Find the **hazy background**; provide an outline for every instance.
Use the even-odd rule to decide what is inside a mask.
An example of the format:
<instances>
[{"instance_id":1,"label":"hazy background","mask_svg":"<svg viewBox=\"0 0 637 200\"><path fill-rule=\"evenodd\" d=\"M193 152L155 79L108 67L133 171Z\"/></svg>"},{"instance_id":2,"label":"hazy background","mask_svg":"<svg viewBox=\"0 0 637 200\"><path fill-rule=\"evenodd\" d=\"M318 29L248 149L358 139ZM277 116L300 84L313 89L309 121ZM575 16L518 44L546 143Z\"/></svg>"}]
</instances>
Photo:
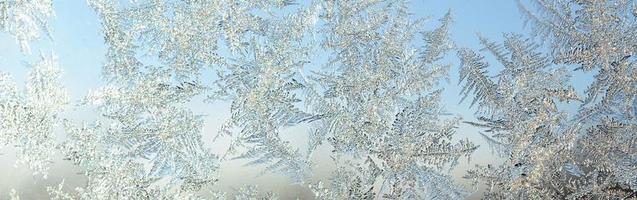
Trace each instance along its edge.
<instances>
[{"instance_id":1,"label":"hazy background","mask_svg":"<svg viewBox=\"0 0 637 200\"><path fill-rule=\"evenodd\" d=\"M17 82L24 83L26 75L31 70L22 63L33 63L39 61L39 51L48 56L52 53L58 56L59 65L64 71L63 82L69 90L73 100L80 100L89 90L105 85L100 79L101 66L104 60L105 48L99 22L95 14L83 0L59 0L54 2L56 17L50 22L53 41L44 38L31 44L32 55L24 56L15 41L8 34L0 33L0 70L11 74ZM451 29L452 37L458 47L480 48L476 35L477 32L494 41L502 41L502 33L511 32L524 33L523 22L515 1L509 0L414 0L411 7L414 17L432 16L434 20L441 17L450 9L455 21ZM0 199L7 198L12 188L18 191L24 199L47 199L46 186L56 185L64 179L66 187L71 188L83 185L84 176L76 174L82 170L58 158L49 172L49 178L45 180L33 177L30 170L24 166L14 166L15 160L14 149L10 147L0 148ZM210 189L220 189L230 193L243 184L256 184L261 191L272 191L280 194L282 199L309 198L309 191L301 186L290 185L286 177L272 174L255 177L263 168L257 167L243 167L244 159L222 163L219 184ZM223 151L226 147L223 140L213 143L212 139L217 133L224 120L228 119L230 109L227 102L220 102L213 104L195 103L191 104L197 114L207 114L206 123L203 130L204 138L210 147L217 152ZM482 146L472 155L470 163L465 159L451 172L456 180L468 185L467 181L461 178L468 168L477 164L498 163L497 159L480 135L478 129L462 124L458 130L457 138L468 138L473 142ZM443 100L449 112L462 116L464 120L473 120L474 109L469 108L468 103L459 104L458 63L454 52L444 59L454 64L450 73L449 82L442 84L445 89ZM318 153L314 158L316 165L314 169L316 179L330 175L331 162L327 155ZM283 131L284 137L302 144L306 141L302 128ZM89 111L72 111L73 116L68 117L85 120L94 118ZM588 76L580 76L574 82L580 94L589 80ZM494 64L489 70L495 73L500 67L493 58L487 56L489 63ZM478 198L481 192L477 192L469 198ZM575 109L575 105L568 108Z\"/></svg>"}]
</instances>

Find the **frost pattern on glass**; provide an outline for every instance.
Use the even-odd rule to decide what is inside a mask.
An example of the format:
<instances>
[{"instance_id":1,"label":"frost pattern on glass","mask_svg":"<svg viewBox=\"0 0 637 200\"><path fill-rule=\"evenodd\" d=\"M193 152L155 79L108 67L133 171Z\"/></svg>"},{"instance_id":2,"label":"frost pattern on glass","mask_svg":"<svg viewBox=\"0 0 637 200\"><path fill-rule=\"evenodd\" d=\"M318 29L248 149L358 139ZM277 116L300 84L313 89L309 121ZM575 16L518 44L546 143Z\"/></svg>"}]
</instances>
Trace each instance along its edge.
<instances>
[{"instance_id":1,"label":"frost pattern on glass","mask_svg":"<svg viewBox=\"0 0 637 200\"><path fill-rule=\"evenodd\" d=\"M90 92L80 105L93 108L100 117L98 121L79 126L74 122L66 122L67 139L60 147L67 159L84 168L84 174L89 178L86 186L75 189L76 193L70 194L76 198L87 199L107 199L188 198L196 196L196 192L215 183L217 179L218 158L205 147L201 138L203 118L190 110L187 105L194 97L203 93L207 88L197 81L197 71L182 68L176 63L171 67L146 63L143 57L137 56L133 36L134 31L127 31L122 17L130 13L129 19L135 19L133 14L154 14L142 10L126 9L111 1L89 1L102 19L107 44L109 48L103 75L109 81L107 85Z\"/></svg>"},{"instance_id":2,"label":"frost pattern on glass","mask_svg":"<svg viewBox=\"0 0 637 200\"><path fill-rule=\"evenodd\" d=\"M441 172L444 165L456 162L459 157L470 154L476 147L467 141L456 143L450 141L458 119L445 116L436 85L445 74L449 65L436 63L452 46L447 33L451 20L449 15L442 20L439 28L429 32L421 32L423 20L410 20L406 2L381 2L367 1L343 3L329 2L314 2L304 5L283 1L269 1L258 3L224 1L210 2L188 1L140 1L118 4L113 2L96 0L89 2L101 16L109 49L104 70L106 78L118 82L135 85L137 77L150 76L139 72L156 71L160 74L170 74L168 80L183 81L196 87L202 71L210 69L216 71L219 77L214 86L199 86L201 94L209 94L210 100L230 100L232 116L221 131L233 139L228 153L236 159L250 159L249 165L266 165L266 171L287 175L294 183L305 184L312 175L310 157L317 146L328 140L340 162L340 156L353 155L357 157L351 163L361 163L359 157L377 159L382 174L375 175L371 180L385 181L375 195L396 198L424 198L428 194L448 194L455 198L465 195ZM306 153L292 146L280 136L280 130L292 126L310 126L310 147ZM310 66L312 53L328 52L333 59L327 67L339 74L326 74L329 70L316 70ZM420 34L426 44L423 48L413 47L411 43ZM368 75L373 77L372 85L365 85ZM371 15L371 26L366 27L367 15ZM414 184L429 191L424 192L412 186ZM407 119L413 117L422 119L418 121ZM419 148L424 141L426 149ZM351 190L367 187L360 185ZM317 37L318 32L327 35ZM220 48L230 52L221 53ZM439 121L440 116L448 119ZM132 92L126 96L139 94Z\"/></svg>"},{"instance_id":3,"label":"frost pattern on glass","mask_svg":"<svg viewBox=\"0 0 637 200\"><path fill-rule=\"evenodd\" d=\"M637 193L637 147L635 128L637 124L637 65L636 61L637 5L632 1L619 0L607 1L569 1L549 2L542 0L535 0L532 6L520 3L523 12L536 32L550 38L554 62L573 65L575 70L594 73L594 81L588 86L583 104L578 114L573 117L573 122L568 133L574 146L564 157L570 158L569 166L577 166L577 170L569 170L569 172L579 174L569 187L573 192L568 194L567 198L598 198L602 199L617 198L634 198ZM531 11L536 8L537 12Z\"/></svg>"},{"instance_id":4,"label":"frost pattern on glass","mask_svg":"<svg viewBox=\"0 0 637 200\"><path fill-rule=\"evenodd\" d=\"M413 19L408 2L400 0L372 0L295 2L287 0L250 1L134 0L87 0L100 20L107 48L102 73L106 84L92 90L76 104L72 104L60 81L62 73L54 56L44 57L33 65L24 90L13 82L9 74L0 72L0 144L16 146L18 163L29 167L37 178L46 178L55 152L79 167L87 179L86 185L68 190L63 182L47 187L51 199L278 199L273 192L262 193L253 184L240 187L230 194L210 189L217 181L220 163L231 159L242 159L266 169L260 174L277 173L310 190L317 199L462 199L470 194L447 174L464 157L469 157L478 146L467 140L454 140L456 128L462 119L444 111L439 82L445 79L451 65L442 61L449 51L456 51L461 63L459 70L462 100L471 99L471 106L477 106L476 121L463 122L483 129L482 136L505 161L500 164L478 165L468 171L465 178L487 184L485 199L625 199L637 196L637 75L635 54L637 7L634 2L625 0L579 0L518 2L536 37L547 39L544 44L517 34L506 34L500 44L479 35L482 51L454 47L450 39L451 15L447 14L430 30L424 31L426 19ZM48 33L48 20L54 15L51 0L0 0L0 28L14 38L28 57L29 43ZM231 102L230 115L218 136L230 138L229 150L222 155L212 154L202 140L204 118L191 109L190 104L203 99L207 102L226 101ZM313 173L313 158L323 146L336 166L328 180L317 180ZM594 80L583 94L578 94L572 84L570 69L594 74ZM93 110L97 116L95 121L64 119L66 113L72 114L75 108ZM306 150L283 137L287 130L308 136ZM492 57L503 67L492 76L484 55ZM572 104L580 105L580 111L570 111L563 107ZM20 200L19 191L12 190L8 197ZM216 73L212 82L205 74Z\"/></svg>"},{"instance_id":5,"label":"frost pattern on glass","mask_svg":"<svg viewBox=\"0 0 637 200\"><path fill-rule=\"evenodd\" d=\"M13 37L19 44L22 52L29 54L30 52L29 42L38 39L42 33L49 34L48 25L49 18L53 17L54 15L52 4L52 0L4 0L0 2L0 29Z\"/></svg>"},{"instance_id":6,"label":"frost pattern on glass","mask_svg":"<svg viewBox=\"0 0 637 200\"><path fill-rule=\"evenodd\" d=\"M487 198L504 199L539 198L573 199L619 199L634 198L636 194L637 150L637 137L634 133L637 122L635 116L637 102L635 96L636 81L635 46L635 22L637 14L634 2L621 0L595 1L556 1L532 0L528 3L518 2L522 12L530 24L536 37L547 39L547 54L540 52L535 42L528 40L520 45L520 37L508 35L502 46L480 38L486 51L490 52L505 69L497 75L497 81L487 75L486 70L488 66L481 55L467 49L460 50L458 54L463 63L459 77L465 81L463 96L473 94L473 103L478 103L480 107L478 114L480 122L467 122L473 125L483 127L491 134L487 139L509 159L501 166L478 166L467 174L467 178L486 181L490 186L486 194ZM570 74L565 67L594 74L594 79L585 92L584 98L579 98L567 81ZM567 112L559 108L555 100L580 103L580 110L576 112Z\"/></svg>"},{"instance_id":7,"label":"frost pattern on glass","mask_svg":"<svg viewBox=\"0 0 637 200\"><path fill-rule=\"evenodd\" d=\"M469 170L465 178L484 181L490 186L484 198L501 199L538 198L545 194L547 186L545 173L552 172L552 157L563 147L556 144L561 135L561 129L567 125L567 114L558 108L557 102L576 101L580 99L568 82L570 75L566 68L553 65L550 61L549 57L538 51L538 46L531 41L515 34L506 34L503 44L488 41L485 37L479 37L485 51L494 56L503 69L495 75L495 79L488 75L486 70L490 66L479 53L469 49L460 49L458 55L463 63L460 69L460 80L464 82L462 90L463 99L470 94L474 96L471 105L479 104L478 122L466 122L472 125L485 128L489 135L483 134L490 143L506 160L501 166L476 166L476 169Z\"/></svg>"},{"instance_id":8,"label":"frost pattern on glass","mask_svg":"<svg viewBox=\"0 0 637 200\"><path fill-rule=\"evenodd\" d=\"M312 186L318 199L366 199L377 198L402 199L456 199L465 197L468 193L452 182L443 169L455 165L460 157L469 155L477 147L466 140L456 143L450 141L459 120L447 114L439 103L441 91L435 86L446 75L449 65L437 62L453 47L449 39L448 30L452 20L449 14L440 20L440 26L430 31L422 32L423 19L411 20L406 1L389 2L375 1L335 2L330 1L323 3L326 39L321 44L330 55L330 59L324 69L308 76L309 83L316 86L310 91L318 105L311 106L325 118L319 121L312 136L311 147L326 141L333 148L334 158L338 168L328 183L320 182ZM413 45L417 41L420 47Z\"/></svg>"},{"instance_id":9,"label":"frost pattern on glass","mask_svg":"<svg viewBox=\"0 0 637 200\"><path fill-rule=\"evenodd\" d=\"M43 56L41 61L31 66L32 68L27 80L25 90L21 90L11 79L10 75L0 72L0 144L5 145L11 145L17 148L17 164L25 164L32 170L34 175L42 175L45 179L47 176L47 171L53 159L55 147L55 137L54 130L60 122L60 115L68 103L69 99L66 91L60 82L62 71L58 68L55 56L47 57Z\"/></svg>"},{"instance_id":10,"label":"frost pattern on glass","mask_svg":"<svg viewBox=\"0 0 637 200\"><path fill-rule=\"evenodd\" d=\"M74 136L73 143L67 143L71 160L86 167L86 174L91 181L80 195L84 197L99 197L103 199L163 197L182 198L216 181L217 157L204 147L201 135L203 120L201 116L195 115L185 104L204 89L195 82L186 82L176 83L170 71L148 67L144 72L138 71L136 75L127 78L127 82L120 84L113 84L91 92L84 101L86 105L95 106L99 114L104 118L102 123L104 127L93 133L83 133L85 128L70 132L69 136ZM88 150L81 145L91 145L92 151L76 154L77 149ZM103 154L104 156L91 156L94 154ZM98 142L92 145L89 141ZM98 137L93 139L85 137Z\"/></svg>"},{"instance_id":11,"label":"frost pattern on glass","mask_svg":"<svg viewBox=\"0 0 637 200\"><path fill-rule=\"evenodd\" d=\"M233 135L233 141L230 148L231 153L241 147L248 148L235 159L247 158L253 160L247 165L267 164L267 171L280 173L289 176L293 182L302 183L311 177L310 163L299 149L294 148L286 141L281 138L280 131L284 128L315 121L322 118L322 116L309 113L299 107L304 103L299 94L305 86L300 81L300 72L309 61L307 57L311 53L308 45L302 43L302 37L306 35L305 31L312 28L313 23L303 20L317 14L315 10L311 7L269 22L265 25L263 33L251 37L250 45L241 50L236 57L231 59L219 71L220 78L217 82L219 88L213 97L228 97L232 99L231 111L232 115L226 125L239 127L240 131L237 135Z\"/></svg>"}]
</instances>

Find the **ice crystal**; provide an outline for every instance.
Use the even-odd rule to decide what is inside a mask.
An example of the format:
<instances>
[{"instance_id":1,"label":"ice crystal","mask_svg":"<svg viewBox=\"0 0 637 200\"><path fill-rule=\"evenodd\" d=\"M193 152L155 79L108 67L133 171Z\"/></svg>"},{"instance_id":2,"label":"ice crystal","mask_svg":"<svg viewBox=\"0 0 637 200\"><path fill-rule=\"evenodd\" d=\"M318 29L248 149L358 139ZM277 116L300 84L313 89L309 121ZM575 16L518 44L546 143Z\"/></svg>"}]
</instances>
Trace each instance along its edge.
<instances>
[{"instance_id":1,"label":"ice crystal","mask_svg":"<svg viewBox=\"0 0 637 200\"><path fill-rule=\"evenodd\" d=\"M635 2L622 0L594 1L569 1L549 2L542 0L537 0L530 6L520 3L523 12L537 33L542 33L550 38L554 62L575 65L574 69L594 73L594 81L587 87L585 100L578 114L574 118L567 134L573 147L563 154L571 163L581 169L583 174L570 182L569 187L568 198L630 198L637 195L635 181L637 146L637 136L634 131L637 120L637 91L637 63L635 62L636 28ZM531 7L537 8L538 12L531 11ZM591 158L601 158L592 162Z\"/></svg>"},{"instance_id":2,"label":"ice crystal","mask_svg":"<svg viewBox=\"0 0 637 200\"><path fill-rule=\"evenodd\" d=\"M59 123L59 116L68 102L68 96L65 89L60 83L61 71L57 66L57 62L55 56L50 57L42 57L41 61L32 66L32 70L29 75L25 90L20 90L17 85L12 82L9 75L5 73L0 73L0 143L17 147L17 151L18 163L23 163L33 170L34 175L42 175L45 179L47 176L47 171L53 158L55 146L55 138L54 129Z\"/></svg>"},{"instance_id":3,"label":"ice crystal","mask_svg":"<svg viewBox=\"0 0 637 200\"><path fill-rule=\"evenodd\" d=\"M255 38L250 41L252 45L244 49L233 62L229 62L220 72L218 95L232 97L232 119L228 122L242 128L232 147L248 145L248 150L237 158L245 158L256 159L248 164L270 163L266 169L288 175L296 182L300 183L306 180L310 175L310 164L298 149L293 148L279 136L279 132L283 128L306 122L311 122L323 117L308 113L299 108L298 104L302 101L297 94L305 86L299 82L299 69L303 68L307 61L308 48L300 42L304 32L311 25L299 20L314 13L310 8L289 16L285 16L279 21L273 21L267 26L267 30L261 38Z\"/></svg>"},{"instance_id":4,"label":"ice crystal","mask_svg":"<svg viewBox=\"0 0 637 200\"><path fill-rule=\"evenodd\" d=\"M455 163L460 156L468 155L476 147L467 141L452 144L451 139L458 119L438 120L444 114L436 84L446 73L447 65L437 63L452 46L448 38L449 14L441 20L441 26L429 32L422 32L422 20L411 20L406 2L313 2L308 5L297 5L287 1L269 1L258 3L223 1L138 1L127 3L96 0L89 2L102 19L108 52L103 74L115 84L90 95L87 100L94 103L103 116L113 121L109 129L109 145L115 145L130 157L147 160L153 168L147 172L149 177L167 178L170 183L183 181L183 177L209 175L187 167L196 164L192 158L198 151L177 154L166 147L175 148L171 140L184 134L183 139L196 136L196 126L186 126L199 120L175 104L187 102L196 95L208 93L210 87L199 84L200 74L205 69L215 69L219 75L212 99L230 99L232 116L223 128L232 138L231 150L246 149L235 158L251 159L248 165L265 164L266 170L288 175L295 183L305 183L311 175L311 164L308 160L316 146L327 140L333 149L339 163L346 163L341 156L354 155L355 159L341 170L350 170L362 161L358 157L368 158L369 162L380 162L377 166L364 169L374 171L368 181L383 180L382 187L366 194L394 198L434 198L444 196L455 199L464 195L440 170L446 165ZM284 128L308 123L312 127L309 151L306 155L281 138L280 131ZM317 71L308 75L311 54L324 51L333 55L328 68L336 73ZM425 43L422 49L411 44L421 31ZM317 39L322 45L321 49L307 36L314 36L317 30L326 35ZM368 185L350 185L347 190L367 190ZM363 192L334 197L364 198ZM229 49L230 55L220 53L222 47ZM164 189L151 186L156 180L149 180L146 187ZM238 127L238 134L229 130ZM130 166L124 169L135 169L140 167Z\"/></svg>"},{"instance_id":5,"label":"ice crystal","mask_svg":"<svg viewBox=\"0 0 637 200\"><path fill-rule=\"evenodd\" d=\"M330 60L324 71L317 72L308 78L316 85L312 93L320 104L312 107L326 118L319 121L311 143L319 143L323 140L327 140L334 150L336 162L339 167L328 184L322 183L313 186L315 194L321 199L368 199L380 197L394 199L429 199L444 198L455 199L464 197L466 193L439 170L450 164L454 165L459 157L468 155L477 147L467 141L451 142L458 119L448 117L440 103L440 90L436 90L437 82L446 75L448 65L439 63L443 55L452 48L448 32L451 21L449 13L440 20L440 26L431 31L422 32L423 19L411 20L406 1L386 2L361 1L357 2L328 2L324 4L326 22L324 48L331 53ZM413 42L421 35L425 43L422 48L414 47Z\"/></svg>"},{"instance_id":6,"label":"ice crystal","mask_svg":"<svg viewBox=\"0 0 637 200\"><path fill-rule=\"evenodd\" d=\"M637 112L635 90L637 84L635 62L635 38L637 34L635 22L637 18L633 11L637 7L634 2L622 0L604 1L577 1L549 2L542 0L534 0L540 14L530 11L527 6L520 4L522 9L537 32L549 36L554 47L553 52L556 63L576 64L578 70L590 71L596 69L595 82L588 87L586 103L593 103L601 97L598 104L593 112L603 112L598 109L611 108L631 119L635 119Z\"/></svg>"},{"instance_id":7,"label":"ice crystal","mask_svg":"<svg viewBox=\"0 0 637 200\"><path fill-rule=\"evenodd\" d=\"M465 97L472 92L475 96L472 105L477 102L479 106L478 118L481 122L469 122L470 124L486 128L492 134L486 137L495 145L504 150L503 154L508 158L505 163L498 167L490 166L481 166L469 171L466 177L485 181L491 186L487 196L491 198L529 198L539 194L534 188L544 189L545 179L539 176L545 171L551 156L555 156L555 151L561 147L556 144L562 133L560 132L567 122L566 113L558 109L557 101L571 101L579 99L572 86L568 85L569 72L563 67L554 66L546 55L538 51L538 46L531 41L515 34L507 34L503 45L488 41L485 37L479 37L485 50L495 57L498 62L505 68L496 75L496 80L487 75L486 69L489 65L480 54L468 49L461 49L458 54L463 62L460 71L460 80L465 82L462 92Z\"/></svg>"},{"instance_id":8,"label":"ice crystal","mask_svg":"<svg viewBox=\"0 0 637 200\"><path fill-rule=\"evenodd\" d=\"M127 85L105 87L90 94L85 102L95 105L98 111L106 120L104 129L94 131L81 129L73 131L69 130L69 135L74 137L68 145L70 159L86 168L85 174L89 177L89 182L83 196L103 199L141 197L187 195L215 182L216 180L217 158L204 147L201 139L202 119L183 105L202 89L194 83L183 83L171 86L170 74L163 71L154 71L139 77ZM104 193L103 191L122 191Z\"/></svg>"},{"instance_id":9,"label":"ice crystal","mask_svg":"<svg viewBox=\"0 0 637 200\"><path fill-rule=\"evenodd\" d=\"M532 0L532 6L519 2L520 8L532 26L536 36L549 39L548 54L543 53L538 44L530 40L522 41L519 36L509 36L502 46L481 38L482 44L505 69L497 75L497 82L487 75L486 69L489 65L476 53L465 48L458 53L463 62L460 75L465 82L463 95L474 94L474 102L480 105L479 119L483 122L468 122L473 125L483 127L492 134L489 140L493 145L505 147L503 154L509 158L502 166L479 166L468 173L466 177L486 181L490 186L485 198L503 199L540 198L579 199L627 199L635 196L635 163L636 147L634 130L635 124L635 77L634 46L635 23L634 6L628 1L556 1ZM570 76L567 70L556 68L559 64L588 72L595 72L595 81L590 84L578 113L564 112L554 101L580 100L567 80ZM536 7L538 11L534 12L530 7Z\"/></svg>"},{"instance_id":10,"label":"ice crystal","mask_svg":"<svg viewBox=\"0 0 637 200\"><path fill-rule=\"evenodd\" d=\"M231 118L224 127L224 132L232 136L231 150L246 148L237 158L251 159L248 165L263 164L267 170L287 175L296 183L304 183L311 175L311 164L307 158L318 145L327 140L338 156L348 155L379 160L387 188L375 192L392 198L434 198L438 195L461 195L451 182L438 170L476 149L474 145L466 141L453 144L451 140L458 119L438 120L444 115L436 85L445 74L448 65L436 63L452 47L447 31L451 21L449 14L441 22L441 26L429 32L421 32L422 20L411 20L406 2L313 2L306 6L295 5L290 2L251 2L143 1L120 5L106 1L90 1L101 16L109 50L105 67L105 77L120 83L145 85L143 91L128 92L114 91L92 100L101 104L113 97L122 98L123 103L128 104L139 100L140 106L171 100L171 96L159 97L144 96L151 91L155 91L154 85L170 85L146 79L162 79L150 74L169 74L167 79L196 83L201 71L211 67L219 72L212 99L227 99L231 101ZM281 138L280 131L285 127L301 125L306 123L312 127L309 154L304 154ZM315 71L309 66L311 54L326 51L333 55L328 68L337 72ZM128 111L102 106L102 111L112 119L123 120L115 116ZM314 41L307 39L318 30L326 35L317 39L323 45L319 49ZM426 43L422 49L411 45L420 32ZM229 56L218 52L224 44L231 51ZM420 188L427 188L426 193L413 187L414 183ZM206 93L208 87L202 86L200 92ZM236 127L240 131L236 133L229 130ZM155 116L160 113L150 112L148 116ZM380 173L370 180L380 179Z\"/></svg>"},{"instance_id":11,"label":"ice crystal","mask_svg":"<svg viewBox=\"0 0 637 200\"><path fill-rule=\"evenodd\" d=\"M26 53L30 53L29 42L38 39L43 32L48 34L48 21L54 14L52 4L52 0L4 0L0 2L0 29L5 32L13 36L15 40L19 43L21 50Z\"/></svg>"}]
</instances>

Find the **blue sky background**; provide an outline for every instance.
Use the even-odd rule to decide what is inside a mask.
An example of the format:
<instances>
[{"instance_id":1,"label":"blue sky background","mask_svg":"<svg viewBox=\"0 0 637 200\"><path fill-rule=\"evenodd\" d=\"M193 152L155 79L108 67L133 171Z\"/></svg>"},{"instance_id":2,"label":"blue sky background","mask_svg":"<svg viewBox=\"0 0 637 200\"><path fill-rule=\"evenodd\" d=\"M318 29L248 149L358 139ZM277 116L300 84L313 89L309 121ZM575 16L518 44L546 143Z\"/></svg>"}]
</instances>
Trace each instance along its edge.
<instances>
[{"instance_id":1,"label":"blue sky background","mask_svg":"<svg viewBox=\"0 0 637 200\"><path fill-rule=\"evenodd\" d=\"M70 92L74 101L79 100L91 89L97 88L105 84L99 77L106 50L100 30L100 24L93 10L89 8L86 2L81 0L54 0L55 18L50 21L53 42L45 37L31 43L32 55L25 55L20 52L19 45L8 34L0 33L0 71L7 72L13 75L14 79L20 83L24 83L26 75L30 70L23 62L33 63L39 60L40 51L47 56L53 53L58 57L59 65L64 71L63 82ZM481 48L475 33L479 33L493 41L503 41L502 34L510 32L525 33L530 31L523 27L523 20L519 12L516 1L510 0L414 0L411 9L416 17L432 16L433 21L443 16L449 9L452 13L454 21L451 31L452 37L457 47L467 47L476 50ZM10 148L0 149L4 154L0 156L0 177L9 177L0 181L0 198L7 194L10 189L14 188L33 197L46 197L37 195L45 190L46 184L59 182L65 176L69 185L81 186L82 177L70 175L75 169L69 164L56 164L51 172L51 178L45 182L32 178L28 169L14 168ZM284 194L283 198L307 195L307 192L295 186L276 186L285 184L286 178L274 175L268 175L255 179L254 175L259 172L248 168L235 168L239 163L228 163L222 172L220 182L227 185L217 186L229 191L241 183L250 183L255 180L267 190L273 190ZM445 59L453 64L450 73L449 82L442 85L445 89L443 100L449 112L461 115L466 120L472 120L474 110L466 103L459 104L458 68L459 62L453 51ZM478 129L462 124L458 131L459 138L467 138L482 146L472 157L471 163L464 162L452 172L458 181L468 167L478 164L492 163L497 162L488 147L478 133ZM220 102L215 104L192 103L196 111L208 115L204 129L204 139L210 139L219 129L221 123L228 118L229 108L227 103ZM575 74L574 84L581 94L590 80L590 75ZM501 68L493 58L487 57L492 66L489 70L494 73ZM317 169L317 175L329 175L329 170ZM576 109L577 105L571 105L568 109ZM90 116L74 116L80 118Z\"/></svg>"}]
</instances>

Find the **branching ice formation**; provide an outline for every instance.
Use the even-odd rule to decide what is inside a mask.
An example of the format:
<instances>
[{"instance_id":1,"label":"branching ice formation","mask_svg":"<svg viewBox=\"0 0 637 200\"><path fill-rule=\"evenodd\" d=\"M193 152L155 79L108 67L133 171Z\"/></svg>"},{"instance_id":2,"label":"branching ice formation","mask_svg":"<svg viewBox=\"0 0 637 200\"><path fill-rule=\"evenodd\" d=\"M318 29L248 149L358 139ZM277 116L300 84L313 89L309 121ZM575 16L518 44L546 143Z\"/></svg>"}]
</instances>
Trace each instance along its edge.
<instances>
[{"instance_id":1,"label":"branching ice formation","mask_svg":"<svg viewBox=\"0 0 637 200\"><path fill-rule=\"evenodd\" d=\"M17 151L18 163L23 163L33 170L34 175L41 175L46 179L48 169L53 158L56 144L54 130L60 123L60 116L69 102L69 98L65 89L60 82L62 71L58 68L55 56L47 57L43 56L40 62L32 66L32 70L28 77L25 90L21 90L11 79L10 75L0 72L0 143L3 145L12 145L17 147Z\"/></svg>"},{"instance_id":2,"label":"branching ice formation","mask_svg":"<svg viewBox=\"0 0 637 200\"><path fill-rule=\"evenodd\" d=\"M56 153L80 168L87 181L81 187L66 189L64 182L47 188L51 199L277 199L277 193L260 193L256 186L246 185L229 194L210 188L218 182L220 164L231 159L244 159L248 165L263 166L262 174L273 173L285 176L292 182L307 188L318 199L462 199L471 194L452 179L448 172L464 157L468 157L479 147L468 140L457 140L456 130L461 119L445 112L440 83L453 65L443 61L448 52L456 50L460 61L461 100L471 99L478 120L465 123L484 129L483 137L505 160L499 165L479 165L467 171L466 178L487 184L485 199L628 199L637 197L637 76L635 52L637 47L637 7L628 0L571 0L557 1L535 0L518 4L536 36L547 40L544 44L517 34L506 34L500 43L478 36L484 50L457 49L451 39L452 16L447 13L430 31L424 28L426 20L412 16L407 0L372 0L295 2L287 0L248 1L142 0L87 0L99 18L107 50L102 70L103 86L92 90L76 104L72 104L61 82L62 71L53 55L33 64L24 89L14 83L9 74L0 71L0 143L16 147L18 164L26 164L37 177L46 178ZM17 41L23 53L30 54L29 43L48 33L48 21L54 14L51 0L0 0L0 28ZM216 156L202 140L204 117L190 107L192 102L229 101L231 114L218 135L230 139L228 151ZM328 179L315 178L313 157L326 152L335 166ZM594 80L582 96L572 84L570 68L594 74ZM73 120L64 116L78 107L94 111L95 121ZM284 136L291 129L294 134L308 136L306 146L294 144ZM503 69L493 73L485 55L493 58ZM581 103L579 111L569 111L563 105ZM10 198L19 199L19 191L12 191Z\"/></svg>"},{"instance_id":3,"label":"branching ice formation","mask_svg":"<svg viewBox=\"0 0 637 200\"><path fill-rule=\"evenodd\" d=\"M486 198L509 199L529 198L534 199L548 198L577 199L623 199L634 198L637 194L637 147L635 129L636 86L635 75L635 22L637 14L634 2L619 0L579 1L557 1L531 0L531 6L518 1L522 12L530 23L536 36L549 39L549 54L535 53L535 43L530 41L522 47L509 36L502 47L481 39L484 46L506 68L498 76L497 82L490 79L484 71L488 64L478 55L470 50L460 50L459 55L463 61L461 79L466 80L464 94L475 93L474 102L478 102L485 112L480 114L483 123L471 123L494 133L495 144L505 146L509 160L500 167L482 167L469 171L468 178L486 180L491 186ZM565 79L571 75L566 70L554 71L544 75L535 71L558 65L571 66L576 70L595 73L593 82L589 85L579 111L575 114L561 111L553 100L579 100L578 96ZM537 12L531 10L532 6L537 8Z\"/></svg>"},{"instance_id":4,"label":"branching ice formation","mask_svg":"<svg viewBox=\"0 0 637 200\"><path fill-rule=\"evenodd\" d=\"M29 54L30 52L29 42L38 39L43 32L48 35L48 21L54 14L52 4L52 0L4 0L0 2L0 28L2 31L12 35L19 44L22 52Z\"/></svg>"}]
</instances>

